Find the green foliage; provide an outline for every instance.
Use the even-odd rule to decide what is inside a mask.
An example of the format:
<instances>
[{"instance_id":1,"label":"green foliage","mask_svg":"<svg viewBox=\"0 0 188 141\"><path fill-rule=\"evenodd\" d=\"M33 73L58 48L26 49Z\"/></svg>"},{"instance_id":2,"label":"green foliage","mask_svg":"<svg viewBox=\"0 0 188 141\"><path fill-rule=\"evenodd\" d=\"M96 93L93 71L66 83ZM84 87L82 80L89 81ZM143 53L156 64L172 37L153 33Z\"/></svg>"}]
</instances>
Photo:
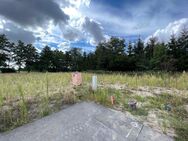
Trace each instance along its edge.
<instances>
[{"instance_id":1,"label":"green foliage","mask_svg":"<svg viewBox=\"0 0 188 141\"><path fill-rule=\"evenodd\" d=\"M3 33L1 36L0 34L0 67L6 67L10 64L7 63L11 60L10 52L11 54L12 46L13 44L10 43L7 38Z\"/></svg>"},{"instance_id":2,"label":"green foliage","mask_svg":"<svg viewBox=\"0 0 188 141\"><path fill-rule=\"evenodd\" d=\"M40 71L47 71L53 68L52 62L53 60L53 52L52 52L50 47L46 46L47 47L44 47L40 55L40 63L39 61L40 67L39 65Z\"/></svg>"},{"instance_id":3,"label":"green foliage","mask_svg":"<svg viewBox=\"0 0 188 141\"><path fill-rule=\"evenodd\" d=\"M130 114L141 116L147 116L148 115L148 111L144 108L140 108L135 110L130 110L132 109L128 108L128 111L132 113Z\"/></svg>"},{"instance_id":4,"label":"green foliage","mask_svg":"<svg viewBox=\"0 0 188 141\"><path fill-rule=\"evenodd\" d=\"M35 63L39 62L38 61L38 58L39 56L36 49L32 44L29 44L25 46L25 47L27 51L26 50L24 54L25 56L25 68L29 73L31 70L35 70Z\"/></svg>"},{"instance_id":5,"label":"green foliage","mask_svg":"<svg viewBox=\"0 0 188 141\"><path fill-rule=\"evenodd\" d=\"M19 40L17 45L15 46L13 50L14 54L15 54L14 59L19 68L19 71L21 69L24 62L25 62L25 57L26 59L25 54L25 52L28 50L26 50L24 42L23 42L20 40Z\"/></svg>"},{"instance_id":6,"label":"green foliage","mask_svg":"<svg viewBox=\"0 0 188 141\"><path fill-rule=\"evenodd\" d=\"M178 136L176 137L175 138L176 141L187 141L188 137L188 133L187 135L188 131L188 123L185 123L184 125L180 127L180 126L175 127L176 133Z\"/></svg>"}]
</instances>

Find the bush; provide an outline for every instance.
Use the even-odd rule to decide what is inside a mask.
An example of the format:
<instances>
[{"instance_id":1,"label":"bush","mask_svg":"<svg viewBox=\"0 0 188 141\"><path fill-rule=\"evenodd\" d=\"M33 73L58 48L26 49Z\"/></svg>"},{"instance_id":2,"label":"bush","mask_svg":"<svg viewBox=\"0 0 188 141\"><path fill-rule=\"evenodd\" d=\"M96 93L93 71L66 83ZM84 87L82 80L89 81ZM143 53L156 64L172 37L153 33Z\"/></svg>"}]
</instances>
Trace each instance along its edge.
<instances>
[{"instance_id":1,"label":"bush","mask_svg":"<svg viewBox=\"0 0 188 141\"><path fill-rule=\"evenodd\" d=\"M16 73L16 70L13 68L1 68L0 71L3 73Z\"/></svg>"}]
</instances>

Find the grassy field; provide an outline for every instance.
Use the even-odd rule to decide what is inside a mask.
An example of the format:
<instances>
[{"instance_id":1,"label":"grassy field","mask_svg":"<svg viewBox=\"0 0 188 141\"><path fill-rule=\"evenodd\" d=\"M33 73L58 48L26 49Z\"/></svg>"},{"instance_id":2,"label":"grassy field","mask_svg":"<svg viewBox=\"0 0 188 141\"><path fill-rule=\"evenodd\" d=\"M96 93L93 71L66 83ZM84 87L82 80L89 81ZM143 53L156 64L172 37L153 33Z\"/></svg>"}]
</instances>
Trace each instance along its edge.
<instances>
[{"instance_id":1,"label":"grassy field","mask_svg":"<svg viewBox=\"0 0 188 141\"><path fill-rule=\"evenodd\" d=\"M0 74L0 130L1 132L12 129L16 127L32 121L60 110L66 105L85 100L94 101L101 104L124 112L129 115L134 116L143 123L152 127L156 130L167 134L176 138L176 140L188 140L188 114L185 107L188 106L188 73L178 73L174 74L164 73L120 73L112 73L104 74L102 73L96 74L98 78L98 89L95 93L90 89L91 78L94 73L82 73L83 81L82 86L74 87L70 84L71 78L71 73L22 73L18 74ZM137 101L137 110L131 110L128 106L128 102L131 98ZM115 96L115 104L111 105L110 96ZM170 109L165 108L170 105Z\"/></svg>"}]
</instances>

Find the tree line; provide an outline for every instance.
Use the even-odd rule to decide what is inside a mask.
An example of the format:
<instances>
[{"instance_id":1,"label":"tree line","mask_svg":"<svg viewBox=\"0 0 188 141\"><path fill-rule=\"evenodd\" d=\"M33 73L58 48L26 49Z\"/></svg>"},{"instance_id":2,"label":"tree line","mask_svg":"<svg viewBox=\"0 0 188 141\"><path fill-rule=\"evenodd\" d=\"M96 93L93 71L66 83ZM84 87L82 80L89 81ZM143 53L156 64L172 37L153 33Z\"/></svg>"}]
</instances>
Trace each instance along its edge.
<instances>
[{"instance_id":1,"label":"tree line","mask_svg":"<svg viewBox=\"0 0 188 141\"><path fill-rule=\"evenodd\" d=\"M0 65L1 71L5 70L5 72L13 69L13 67L17 66L18 71L22 70L31 71L38 71L43 72L47 71L51 72L72 71L102 70L109 71L144 71L148 70L161 71L184 71L188 70L188 31L184 29L178 37L172 34L169 43L162 43L157 41L157 38L153 37L149 39L148 43L144 43L139 36L137 43L126 43L124 39L113 37L107 41L99 43L96 47L96 50L93 52L87 53L78 48L73 48L68 51L64 52L57 50L53 50L48 46L44 47L41 52L38 52L36 48L31 44L26 44L20 40L16 43L10 42L4 34L0 35Z\"/></svg>"}]
</instances>

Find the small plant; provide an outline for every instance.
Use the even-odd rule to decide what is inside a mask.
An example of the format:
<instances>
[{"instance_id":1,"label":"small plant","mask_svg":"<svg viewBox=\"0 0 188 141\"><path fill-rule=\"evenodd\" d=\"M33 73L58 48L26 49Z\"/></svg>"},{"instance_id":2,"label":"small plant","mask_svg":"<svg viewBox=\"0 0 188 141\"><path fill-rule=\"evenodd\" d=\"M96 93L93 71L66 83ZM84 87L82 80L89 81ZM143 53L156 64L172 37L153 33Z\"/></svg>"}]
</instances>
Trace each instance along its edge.
<instances>
[{"instance_id":1,"label":"small plant","mask_svg":"<svg viewBox=\"0 0 188 141\"><path fill-rule=\"evenodd\" d=\"M12 128L13 126L12 111L12 109L10 109L7 107L9 109L3 109L5 110L1 111L0 116L0 120L1 124L0 128L0 132L2 132Z\"/></svg>"},{"instance_id":2,"label":"small plant","mask_svg":"<svg viewBox=\"0 0 188 141\"><path fill-rule=\"evenodd\" d=\"M46 116L50 114L49 101L48 97L43 97L42 101L41 102L41 108L40 106L41 110L41 114L40 112L41 116L42 117Z\"/></svg>"},{"instance_id":3,"label":"small plant","mask_svg":"<svg viewBox=\"0 0 188 141\"><path fill-rule=\"evenodd\" d=\"M95 91L95 97L96 101L100 103L101 104L106 105L109 98L108 95L108 91L104 89L99 89L99 91L98 89L96 93Z\"/></svg>"},{"instance_id":4,"label":"small plant","mask_svg":"<svg viewBox=\"0 0 188 141\"><path fill-rule=\"evenodd\" d=\"M75 91L71 91L63 94L63 98L61 99L63 99L63 103L66 104L74 104L76 101L76 96L74 92Z\"/></svg>"},{"instance_id":5,"label":"small plant","mask_svg":"<svg viewBox=\"0 0 188 141\"><path fill-rule=\"evenodd\" d=\"M176 132L177 136L175 137L176 141L187 141L188 137L188 133L187 135L188 131L188 126L187 122L184 126L180 127L175 127Z\"/></svg>"},{"instance_id":6,"label":"small plant","mask_svg":"<svg viewBox=\"0 0 188 141\"><path fill-rule=\"evenodd\" d=\"M1 90L0 93L1 91L0 96L0 107L1 107L3 103L3 98Z\"/></svg>"},{"instance_id":7,"label":"small plant","mask_svg":"<svg viewBox=\"0 0 188 141\"><path fill-rule=\"evenodd\" d=\"M129 107L128 111L132 113L130 114L141 116L147 116L148 115L148 111L144 108L138 108L135 110L131 110Z\"/></svg>"},{"instance_id":8,"label":"small plant","mask_svg":"<svg viewBox=\"0 0 188 141\"><path fill-rule=\"evenodd\" d=\"M26 103L23 90L21 85L18 86L20 96L21 98L21 100L19 104L20 108L20 122L23 123L21 122L26 123L28 120L28 112Z\"/></svg>"},{"instance_id":9,"label":"small plant","mask_svg":"<svg viewBox=\"0 0 188 141\"><path fill-rule=\"evenodd\" d=\"M145 102L147 98L142 96L136 95L132 96L132 97L139 102Z\"/></svg>"}]
</instances>

